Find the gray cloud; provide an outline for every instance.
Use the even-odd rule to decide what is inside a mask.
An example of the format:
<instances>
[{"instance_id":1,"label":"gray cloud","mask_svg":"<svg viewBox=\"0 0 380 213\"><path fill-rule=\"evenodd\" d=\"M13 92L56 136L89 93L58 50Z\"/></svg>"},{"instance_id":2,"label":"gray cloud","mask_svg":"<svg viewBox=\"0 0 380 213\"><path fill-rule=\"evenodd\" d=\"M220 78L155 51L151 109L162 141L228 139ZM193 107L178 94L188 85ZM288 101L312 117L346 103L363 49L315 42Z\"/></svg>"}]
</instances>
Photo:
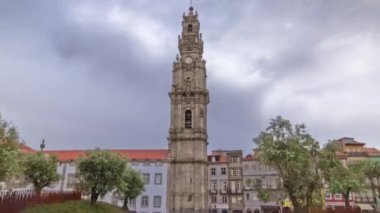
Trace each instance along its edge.
<instances>
[{"instance_id":1,"label":"gray cloud","mask_svg":"<svg viewBox=\"0 0 380 213\"><path fill-rule=\"evenodd\" d=\"M177 51L177 36L180 32L182 13L187 10L187 2L172 0L166 2L154 1L73 1L41 1L37 4L29 1L1 1L0 6L0 111L4 118L13 121L28 144L36 149L42 138L46 138L49 149L66 149L102 147L107 148L165 148L167 144L166 137L169 124L169 99L167 95L171 82L171 66ZM194 1L199 13L205 46L211 101L209 108L209 135L210 149L224 148L243 149L247 152L253 147L252 138L265 128L270 118L280 114L295 122L305 122L315 137L323 143L328 139L344 136L352 136L375 147L378 136L380 100L376 92L380 89L375 79L380 77L376 69L380 65L376 57L379 53L380 40L379 34L380 4L375 1L252 1L244 0L232 3L226 0Z\"/></svg>"}]
</instances>

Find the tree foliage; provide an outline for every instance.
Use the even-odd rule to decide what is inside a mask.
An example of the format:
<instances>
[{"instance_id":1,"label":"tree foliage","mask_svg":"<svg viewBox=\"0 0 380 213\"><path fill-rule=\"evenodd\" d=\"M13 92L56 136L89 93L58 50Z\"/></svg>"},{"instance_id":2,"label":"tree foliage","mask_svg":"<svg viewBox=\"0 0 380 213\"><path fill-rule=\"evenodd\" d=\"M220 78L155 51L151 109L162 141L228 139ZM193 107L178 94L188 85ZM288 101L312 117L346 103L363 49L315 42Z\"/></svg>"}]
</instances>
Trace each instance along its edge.
<instances>
[{"instance_id":1,"label":"tree foliage","mask_svg":"<svg viewBox=\"0 0 380 213\"><path fill-rule=\"evenodd\" d=\"M255 180L254 187L257 191L258 192L257 196L261 201L265 202L269 202L270 200L270 194L267 190L263 189L262 184L262 179L259 179L259 178Z\"/></svg>"},{"instance_id":2,"label":"tree foliage","mask_svg":"<svg viewBox=\"0 0 380 213\"><path fill-rule=\"evenodd\" d=\"M345 208L349 208L350 204L349 203L349 197L350 193L355 192L359 192L362 188L364 184L364 179L362 174L359 170L357 165L354 163L350 163L346 166L341 163L334 167L334 169L327 180L329 187L330 192L335 194L336 193L342 194L345 201Z\"/></svg>"},{"instance_id":3,"label":"tree foliage","mask_svg":"<svg viewBox=\"0 0 380 213\"><path fill-rule=\"evenodd\" d=\"M377 161L368 159L366 160L360 161L355 163L356 167L367 181L367 187L371 190L374 201L377 203L377 200L380 199L380 161Z\"/></svg>"},{"instance_id":4,"label":"tree foliage","mask_svg":"<svg viewBox=\"0 0 380 213\"><path fill-rule=\"evenodd\" d=\"M101 151L99 150L90 152L85 158L79 159L78 164L78 175L80 186L84 191L90 193L91 202L94 203L96 202L99 196L103 196L107 193L115 189L120 182L120 179L123 175L125 171L126 167L126 160L122 159L118 154L107 151Z\"/></svg>"},{"instance_id":5,"label":"tree foliage","mask_svg":"<svg viewBox=\"0 0 380 213\"><path fill-rule=\"evenodd\" d=\"M341 144L337 141L329 141L321 151L320 170L322 171L324 178L328 184L330 192L334 194L337 193L342 194L345 201L345 207L349 209L349 197L350 193L354 192L358 192L363 189L365 180L362 170L362 162L348 162L347 164L343 164L341 160L337 157L336 152L342 150Z\"/></svg>"},{"instance_id":6,"label":"tree foliage","mask_svg":"<svg viewBox=\"0 0 380 213\"><path fill-rule=\"evenodd\" d=\"M20 143L19 136L17 132L16 128L9 123L2 119L0 114L0 181L3 181L14 176L21 174L22 170L20 159L22 154L19 149L20 149Z\"/></svg>"},{"instance_id":7,"label":"tree foliage","mask_svg":"<svg viewBox=\"0 0 380 213\"><path fill-rule=\"evenodd\" d=\"M43 188L49 186L60 179L59 175L56 168L57 166L57 160L55 156L50 156L46 155L42 152L38 152L34 154L29 154L26 156L24 173L27 178L31 181L37 194L40 195Z\"/></svg>"},{"instance_id":8,"label":"tree foliage","mask_svg":"<svg viewBox=\"0 0 380 213\"><path fill-rule=\"evenodd\" d=\"M373 192L373 196L374 194L378 199L380 196L380 161L368 160L364 160L366 161L363 161L360 168L363 173L364 176L368 179L370 186L369 186Z\"/></svg>"},{"instance_id":9,"label":"tree foliage","mask_svg":"<svg viewBox=\"0 0 380 213\"><path fill-rule=\"evenodd\" d=\"M260 150L258 157L263 163L273 167L278 171L283 181L283 187L286 191L294 207L295 212L301 212L306 211L307 207L315 204L315 200L320 200L322 187L321 176L319 170L319 143L311 137L311 135L306 132L306 128L304 124L297 125L293 126L290 121L278 116L277 118L272 119L267 129L259 134L254 140Z\"/></svg>"},{"instance_id":10,"label":"tree foliage","mask_svg":"<svg viewBox=\"0 0 380 213\"><path fill-rule=\"evenodd\" d=\"M135 171L130 168L129 168L127 169L126 169L122 176L122 177L117 187L117 191L123 195L123 208L127 209L128 201L130 199L134 199L144 191L144 183L139 173Z\"/></svg>"}]
</instances>

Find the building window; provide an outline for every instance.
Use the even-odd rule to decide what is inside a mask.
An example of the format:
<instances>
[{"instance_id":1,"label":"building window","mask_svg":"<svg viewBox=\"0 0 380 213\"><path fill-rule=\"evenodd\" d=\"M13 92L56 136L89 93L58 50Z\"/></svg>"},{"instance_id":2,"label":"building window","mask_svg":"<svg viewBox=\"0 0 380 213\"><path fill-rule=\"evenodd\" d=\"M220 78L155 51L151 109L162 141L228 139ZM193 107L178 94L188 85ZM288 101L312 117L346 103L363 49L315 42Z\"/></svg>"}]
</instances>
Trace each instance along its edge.
<instances>
[{"instance_id":1,"label":"building window","mask_svg":"<svg viewBox=\"0 0 380 213\"><path fill-rule=\"evenodd\" d=\"M253 195L252 193L252 200L257 201L260 199L256 196L258 195L254 193Z\"/></svg>"},{"instance_id":2,"label":"building window","mask_svg":"<svg viewBox=\"0 0 380 213\"><path fill-rule=\"evenodd\" d=\"M222 168L221 169L221 175L226 175L226 168L224 167Z\"/></svg>"},{"instance_id":3,"label":"building window","mask_svg":"<svg viewBox=\"0 0 380 213\"><path fill-rule=\"evenodd\" d=\"M150 182L150 174L148 173L142 173L142 176L144 184L149 184Z\"/></svg>"},{"instance_id":4,"label":"building window","mask_svg":"<svg viewBox=\"0 0 380 213\"><path fill-rule=\"evenodd\" d=\"M328 192L325 193L325 198L327 199L331 199L331 194Z\"/></svg>"},{"instance_id":5,"label":"building window","mask_svg":"<svg viewBox=\"0 0 380 213\"><path fill-rule=\"evenodd\" d=\"M136 199L134 198L130 199L129 198L129 203L127 203L131 206L135 206L136 204Z\"/></svg>"},{"instance_id":6,"label":"building window","mask_svg":"<svg viewBox=\"0 0 380 213\"><path fill-rule=\"evenodd\" d=\"M227 191L227 182L225 180L223 183L223 190L226 191Z\"/></svg>"},{"instance_id":7,"label":"building window","mask_svg":"<svg viewBox=\"0 0 380 213\"><path fill-rule=\"evenodd\" d=\"M232 196L234 197L231 197L231 203L237 203L236 197Z\"/></svg>"},{"instance_id":8,"label":"building window","mask_svg":"<svg viewBox=\"0 0 380 213\"><path fill-rule=\"evenodd\" d=\"M341 199L341 194L335 194L335 199Z\"/></svg>"},{"instance_id":9,"label":"building window","mask_svg":"<svg viewBox=\"0 0 380 213\"><path fill-rule=\"evenodd\" d=\"M147 196L142 196L141 201L141 207L148 207L149 205L149 197Z\"/></svg>"},{"instance_id":10,"label":"building window","mask_svg":"<svg viewBox=\"0 0 380 213\"><path fill-rule=\"evenodd\" d=\"M190 202L192 201L192 195L188 195L187 201Z\"/></svg>"},{"instance_id":11,"label":"building window","mask_svg":"<svg viewBox=\"0 0 380 213\"><path fill-rule=\"evenodd\" d=\"M236 186L235 184L236 188L237 189L235 190L240 191L240 182L236 182Z\"/></svg>"},{"instance_id":12,"label":"building window","mask_svg":"<svg viewBox=\"0 0 380 213\"><path fill-rule=\"evenodd\" d=\"M211 175L216 175L216 168L211 168Z\"/></svg>"},{"instance_id":13,"label":"building window","mask_svg":"<svg viewBox=\"0 0 380 213\"><path fill-rule=\"evenodd\" d=\"M216 190L217 188L217 181L211 181L211 188L212 190Z\"/></svg>"},{"instance_id":14,"label":"building window","mask_svg":"<svg viewBox=\"0 0 380 213\"><path fill-rule=\"evenodd\" d=\"M240 162L240 158L237 156L231 156L230 159L230 161L235 163Z\"/></svg>"},{"instance_id":15,"label":"building window","mask_svg":"<svg viewBox=\"0 0 380 213\"><path fill-rule=\"evenodd\" d=\"M192 25L190 23L188 26L188 32L192 32Z\"/></svg>"},{"instance_id":16,"label":"building window","mask_svg":"<svg viewBox=\"0 0 380 213\"><path fill-rule=\"evenodd\" d=\"M222 196L222 203L227 203L227 196Z\"/></svg>"},{"instance_id":17,"label":"building window","mask_svg":"<svg viewBox=\"0 0 380 213\"><path fill-rule=\"evenodd\" d=\"M243 203L243 198L240 196L238 196L237 199L237 203Z\"/></svg>"},{"instance_id":18,"label":"building window","mask_svg":"<svg viewBox=\"0 0 380 213\"><path fill-rule=\"evenodd\" d=\"M138 162L136 160L132 160L132 164L131 162L132 166L138 166Z\"/></svg>"},{"instance_id":19,"label":"building window","mask_svg":"<svg viewBox=\"0 0 380 213\"><path fill-rule=\"evenodd\" d=\"M146 166L150 166L150 161L149 160L145 160L143 165Z\"/></svg>"},{"instance_id":20,"label":"building window","mask_svg":"<svg viewBox=\"0 0 380 213\"><path fill-rule=\"evenodd\" d=\"M247 193L246 196L246 200L250 200L250 193Z\"/></svg>"},{"instance_id":21,"label":"building window","mask_svg":"<svg viewBox=\"0 0 380 213\"><path fill-rule=\"evenodd\" d=\"M185 113L185 128L192 128L192 114L191 110L186 110Z\"/></svg>"},{"instance_id":22,"label":"building window","mask_svg":"<svg viewBox=\"0 0 380 213\"><path fill-rule=\"evenodd\" d=\"M247 171L248 169L248 165L244 165L244 170Z\"/></svg>"},{"instance_id":23,"label":"building window","mask_svg":"<svg viewBox=\"0 0 380 213\"><path fill-rule=\"evenodd\" d=\"M157 185L161 185L162 183L162 174L160 173L156 173L154 179L154 183Z\"/></svg>"},{"instance_id":24,"label":"building window","mask_svg":"<svg viewBox=\"0 0 380 213\"><path fill-rule=\"evenodd\" d=\"M215 196L211 196L211 203L217 203L217 197Z\"/></svg>"},{"instance_id":25,"label":"building window","mask_svg":"<svg viewBox=\"0 0 380 213\"><path fill-rule=\"evenodd\" d=\"M161 196L154 196L154 207L161 207Z\"/></svg>"},{"instance_id":26,"label":"building window","mask_svg":"<svg viewBox=\"0 0 380 213\"><path fill-rule=\"evenodd\" d=\"M155 166L162 166L163 165L162 161L157 161L155 164Z\"/></svg>"},{"instance_id":27,"label":"building window","mask_svg":"<svg viewBox=\"0 0 380 213\"><path fill-rule=\"evenodd\" d=\"M230 174L233 176L240 175L241 174L241 170L237 168L233 168L230 170Z\"/></svg>"},{"instance_id":28,"label":"building window","mask_svg":"<svg viewBox=\"0 0 380 213\"><path fill-rule=\"evenodd\" d=\"M70 188L68 189L74 188L74 187L76 183L76 179L75 174L68 174L67 184L67 188Z\"/></svg>"}]
</instances>

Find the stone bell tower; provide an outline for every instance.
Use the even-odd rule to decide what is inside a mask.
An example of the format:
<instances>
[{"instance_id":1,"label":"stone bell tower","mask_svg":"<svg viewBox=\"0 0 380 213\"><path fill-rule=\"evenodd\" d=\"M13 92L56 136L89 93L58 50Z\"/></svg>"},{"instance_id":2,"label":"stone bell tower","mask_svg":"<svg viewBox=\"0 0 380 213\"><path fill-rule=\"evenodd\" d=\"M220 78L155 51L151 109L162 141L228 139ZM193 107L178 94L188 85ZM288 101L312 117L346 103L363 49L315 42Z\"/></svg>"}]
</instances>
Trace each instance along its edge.
<instances>
[{"instance_id":1,"label":"stone bell tower","mask_svg":"<svg viewBox=\"0 0 380 213\"><path fill-rule=\"evenodd\" d=\"M203 51L203 47L202 34L200 34L200 23L198 19L198 15L191 6L188 13L183 15L182 28L182 33L178 38L178 44L180 55L177 55L176 59L173 65L172 80L172 89L169 93L171 104L171 116L168 140L169 144L170 156L169 174L168 181L167 212L174 213L207 213L208 185L207 154L207 105L209 102L209 95L206 83L206 74L205 61L202 57Z\"/></svg>"}]
</instances>

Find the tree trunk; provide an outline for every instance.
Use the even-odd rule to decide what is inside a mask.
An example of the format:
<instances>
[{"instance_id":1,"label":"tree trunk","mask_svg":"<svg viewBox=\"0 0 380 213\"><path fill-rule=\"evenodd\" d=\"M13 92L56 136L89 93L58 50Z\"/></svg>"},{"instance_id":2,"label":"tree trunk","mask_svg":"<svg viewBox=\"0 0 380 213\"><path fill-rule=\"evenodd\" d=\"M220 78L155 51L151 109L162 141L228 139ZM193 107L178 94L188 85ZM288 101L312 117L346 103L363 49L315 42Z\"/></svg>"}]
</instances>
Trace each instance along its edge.
<instances>
[{"instance_id":1,"label":"tree trunk","mask_svg":"<svg viewBox=\"0 0 380 213\"><path fill-rule=\"evenodd\" d=\"M373 199L375 203L375 212L378 212L377 199L376 191L376 187L373 179L370 179L371 192L372 192Z\"/></svg>"},{"instance_id":2,"label":"tree trunk","mask_svg":"<svg viewBox=\"0 0 380 213\"><path fill-rule=\"evenodd\" d=\"M40 198L41 194L42 188L38 186L35 186L35 192L38 198L39 196Z\"/></svg>"},{"instance_id":3,"label":"tree trunk","mask_svg":"<svg viewBox=\"0 0 380 213\"><path fill-rule=\"evenodd\" d=\"M345 207L346 209L350 208L349 198L349 194L350 192L349 191L343 194L343 195L345 203Z\"/></svg>"},{"instance_id":4,"label":"tree trunk","mask_svg":"<svg viewBox=\"0 0 380 213\"><path fill-rule=\"evenodd\" d=\"M123 205L123 209L127 210L125 211L128 212L129 212L128 207L128 198L129 197L125 196Z\"/></svg>"},{"instance_id":5,"label":"tree trunk","mask_svg":"<svg viewBox=\"0 0 380 213\"><path fill-rule=\"evenodd\" d=\"M308 213L308 208L307 207L295 206L294 207L294 213Z\"/></svg>"},{"instance_id":6,"label":"tree trunk","mask_svg":"<svg viewBox=\"0 0 380 213\"><path fill-rule=\"evenodd\" d=\"M92 187L91 190L91 199L90 197L91 201L91 204L93 204L97 201L98 197L99 194L96 192L96 187Z\"/></svg>"},{"instance_id":7,"label":"tree trunk","mask_svg":"<svg viewBox=\"0 0 380 213\"><path fill-rule=\"evenodd\" d=\"M291 201L294 209L294 213L308 213L308 208L306 207L301 207L299 203L298 202L297 198L295 196L291 195L290 198Z\"/></svg>"}]
</instances>

